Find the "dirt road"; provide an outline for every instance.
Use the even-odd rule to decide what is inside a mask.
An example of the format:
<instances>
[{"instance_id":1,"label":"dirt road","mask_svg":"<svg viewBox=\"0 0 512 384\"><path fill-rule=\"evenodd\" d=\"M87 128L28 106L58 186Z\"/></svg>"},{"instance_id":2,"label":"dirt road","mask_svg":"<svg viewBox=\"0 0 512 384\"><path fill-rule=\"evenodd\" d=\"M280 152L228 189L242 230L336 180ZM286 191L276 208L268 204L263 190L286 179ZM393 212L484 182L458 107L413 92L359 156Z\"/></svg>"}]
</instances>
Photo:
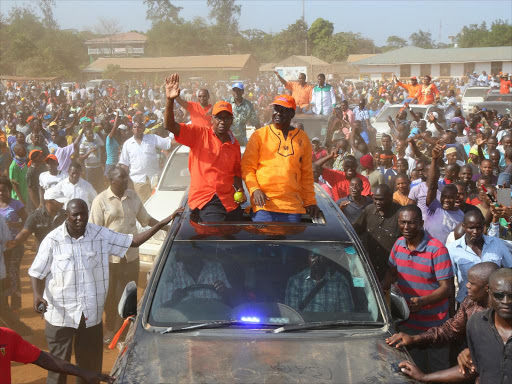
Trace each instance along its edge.
<instances>
[{"instance_id":1,"label":"dirt road","mask_svg":"<svg viewBox=\"0 0 512 384\"><path fill-rule=\"evenodd\" d=\"M21 319L34 330L34 334L30 337L26 339L43 350L48 350L44 332L44 319L34 311L32 305L33 301L33 297L28 274L28 270L35 256L34 248L34 239L32 236L26 244L25 253L22 262L21 272L22 280L22 308L18 313ZM20 364L12 364L12 383L17 384L38 383L45 383L46 375L46 371L35 365L31 364L26 365ZM103 361L103 373L109 373L117 357L118 349L113 350L104 350ZM75 379L68 377L68 383L75 383Z\"/></svg>"}]
</instances>

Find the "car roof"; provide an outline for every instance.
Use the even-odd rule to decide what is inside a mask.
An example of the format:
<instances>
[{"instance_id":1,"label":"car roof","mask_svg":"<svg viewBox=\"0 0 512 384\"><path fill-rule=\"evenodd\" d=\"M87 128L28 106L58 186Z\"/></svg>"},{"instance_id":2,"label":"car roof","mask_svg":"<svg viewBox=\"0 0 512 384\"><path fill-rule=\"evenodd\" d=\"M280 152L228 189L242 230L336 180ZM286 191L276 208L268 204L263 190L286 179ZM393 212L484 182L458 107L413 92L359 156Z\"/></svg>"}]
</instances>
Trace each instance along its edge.
<instances>
[{"instance_id":1,"label":"car roof","mask_svg":"<svg viewBox=\"0 0 512 384\"><path fill-rule=\"evenodd\" d=\"M211 240L218 241L279 241L324 242L346 242L353 243L357 236L347 219L335 203L319 185L315 183L315 193L318 206L322 212L324 219L317 222L302 222L297 224L285 223L255 223L250 221L244 222L229 222L205 224L197 222L194 216L188 208L185 212L180 220L179 227L175 236L176 241L207 241ZM186 198L181 202L185 202Z\"/></svg>"}]
</instances>

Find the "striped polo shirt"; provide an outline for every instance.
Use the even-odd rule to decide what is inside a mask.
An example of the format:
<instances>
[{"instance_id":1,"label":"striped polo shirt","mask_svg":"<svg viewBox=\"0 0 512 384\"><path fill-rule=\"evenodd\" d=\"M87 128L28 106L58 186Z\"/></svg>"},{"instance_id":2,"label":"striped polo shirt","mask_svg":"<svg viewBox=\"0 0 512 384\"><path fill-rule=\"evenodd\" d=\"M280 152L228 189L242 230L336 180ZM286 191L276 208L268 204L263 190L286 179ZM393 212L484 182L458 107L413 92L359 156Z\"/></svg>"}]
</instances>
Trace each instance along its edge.
<instances>
[{"instance_id":1,"label":"striped polo shirt","mask_svg":"<svg viewBox=\"0 0 512 384\"><path fill-rule=\"evenodd\" d=\"M424 232L422 241L414 251L409 250L403 236L396 241L390 253L389 264L398 269L398 286L408 302L413 297L427 296L440 287L439 281L454 277L451 261L448 251L441 242ZM414 330L424 331L430 328L442 325L449 317L448 313L449 303L447 298L436 303L425 306L419 311L410 314L409 319L401 324Z\"/></svg>"}]
</instances>

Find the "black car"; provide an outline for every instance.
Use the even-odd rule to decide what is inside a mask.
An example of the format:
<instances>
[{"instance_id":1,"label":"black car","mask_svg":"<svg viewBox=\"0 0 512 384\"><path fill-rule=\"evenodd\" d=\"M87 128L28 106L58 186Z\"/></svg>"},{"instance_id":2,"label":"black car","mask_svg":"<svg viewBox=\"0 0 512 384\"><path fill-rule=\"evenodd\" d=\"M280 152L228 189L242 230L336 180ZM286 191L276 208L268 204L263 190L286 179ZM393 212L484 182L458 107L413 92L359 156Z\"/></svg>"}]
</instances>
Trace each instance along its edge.
<instances>
[{"instance_id":1,"label":"black car","mask_svg":"<svg viewBox=\"0 0 512 384\"><path fill-rule=\"evenodd\" d=\"M128 285L119 304L121 317L134 316L125 341L120 347L120 353L112 371L118 383L404 383L414 382L399 371L398 362L410 358L405 350L388 346L384 339L395 332L394 321L361 243L343 214L322 188L315 185L316 199L323 216L315 221L304 214L300 223L253 223L247 215L245 222L229 223L200 223L188 209L174 223L155 263L142 299L137 306L136 289L133 282ZM397 314L395 321L409 316L404 298L392 294L392 307Z\"/></svg>"}]
</instances>

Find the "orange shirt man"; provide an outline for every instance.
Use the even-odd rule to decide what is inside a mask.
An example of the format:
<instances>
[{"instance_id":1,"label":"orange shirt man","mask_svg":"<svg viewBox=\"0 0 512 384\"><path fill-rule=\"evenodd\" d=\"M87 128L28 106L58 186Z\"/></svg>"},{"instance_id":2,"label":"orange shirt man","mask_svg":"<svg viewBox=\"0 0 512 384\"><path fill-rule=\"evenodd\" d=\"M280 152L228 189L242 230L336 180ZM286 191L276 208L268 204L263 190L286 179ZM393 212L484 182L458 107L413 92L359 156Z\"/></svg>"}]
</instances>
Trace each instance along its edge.
<instances>
[{"instance_id":1,"label":"orange shirt man","mask_svg":"<svg viewBox=\"0 0 512 384\"><path fill-rule=\"evenodd\" d=\"M179 95L176 99L179 105L189 112L191 120L191 125L204 126L212 126L212 106L209 102L209 94L208 90L204 89L200 89L197 95L199 102L189 102L180 98Z\"/></svg>"},{"instance_id":2,"label":"orange shirt man","mask_svg":"<svg viewBox=\"0 0 512 384\"><path fill-rule=\"evenodd\" d=\"M418 101L419 104L424 105L434 104L436 98L439 98L440 94L438 89L435 84L430 82L432 78L428 75L424 77L423 85L422 83L420 90L416 93L415 97Z\"/></svg>"},{"instance_id":3,"label":"orange shirt man","mask_svg":"<svg viewBox=\"0 0 512 384\"><path fill-rule=\"evenodd\" d=\"M512 88L512 82L509 80L507 80L507 76L505 75L501 77L500 82L500 94L506 94L510 93L510 88Z\"/></svg>"},{"instance_id":4,"label":"orange shirt man","mask_svg":"<svg viewBox=\"0 0 512 384\"><path fill-rule=\"evenodd\" d=\"M237 221L242 220L242 212L240 207L234 199L234 192L243 191L241 175L241 160L240 145L230 130L233 119L233 112L231 103L223 101L216 103L212 111L212 126L201 126L176 123L174 119L174 100L179 96L179 77L176 73L166 80L166 91L167 99L164 120L164 125L166 129L173 133L177 142L190 147L189 162L189 168L191 179L188 200L189 208L197 211L200 220L204 222Z\"/></svg>"},{"instance_id":5,"label":"orange shirt man","mask_svg":"<svg viewBox=\"0 0 512 384\"><path fill-rule=\"evenodd\" d=\"M288 91L289 90L292 91L292 96L295 100L296 104L299 108L306 108L311 104L313 87L306 83L306 76L303 72L299 74L298 82L289 82L282 78L277 71L275 73Z\"/></svg>"},{"instance_id":6,"label":"orange shirt man","mask_svg":"<svg viewBox=\"0 0 512 384\"><path fill-rule=\"evenodd\" d=\"M399 81L395 75L396 84L406 90L410 98L414 98L414 97L418 92L421 88L421 84L418 84L417 77L414 77L416 76L410 78L411 83L409 84L405 84Z\"/></svg>"}]
</instances>

